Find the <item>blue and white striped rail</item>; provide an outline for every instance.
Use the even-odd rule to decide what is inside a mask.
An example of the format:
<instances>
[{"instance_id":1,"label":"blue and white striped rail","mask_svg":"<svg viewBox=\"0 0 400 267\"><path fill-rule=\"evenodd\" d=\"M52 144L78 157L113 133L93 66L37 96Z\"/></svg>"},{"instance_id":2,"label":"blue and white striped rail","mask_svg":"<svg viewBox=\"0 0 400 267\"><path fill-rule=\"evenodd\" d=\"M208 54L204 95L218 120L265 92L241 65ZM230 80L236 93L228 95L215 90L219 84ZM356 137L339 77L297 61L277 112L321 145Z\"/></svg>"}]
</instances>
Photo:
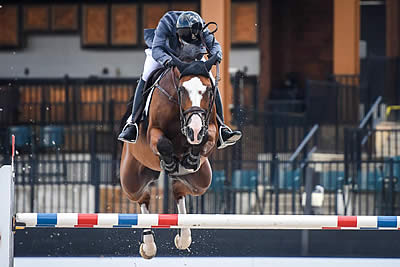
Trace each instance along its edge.
<instances>
[{"instance_id":1,"label":"blue and white striped rail","mask_svg":"<svg viewBox=\"0 0 400 267\"><path fill-rule=\"evenodd\" d=\"M400 230L400 216L330 216L308 215L226 215L190 214L115 214L107 213L91 214L69 213L16 213L15 218L15 224L11 225L14 205L14 185L11 166L2 166L0 170L0 195L1 199L0 206L0 266L13 267L13 240L12 228L19 229L27 227L49 227L72 228L84 227L97 228L182 228L205 229L309 229L368 230Z\"/></svg>"},{"instance_id":2,"label":"blue and white striped rail","mask_svg":"<svg viewBox=\"0 0 400 267\"><path fill-rule=\"evenodd\" d=\"M330 216L308 215L227 215L191 214L113 214L109 213L89 214L67 213L16 213L16 224L22 227L49 227L72 228L90 227L97 228L183 228L206 229L318 229L381 230L400 230L400 216Z\"/></svg>"}]
</instances>

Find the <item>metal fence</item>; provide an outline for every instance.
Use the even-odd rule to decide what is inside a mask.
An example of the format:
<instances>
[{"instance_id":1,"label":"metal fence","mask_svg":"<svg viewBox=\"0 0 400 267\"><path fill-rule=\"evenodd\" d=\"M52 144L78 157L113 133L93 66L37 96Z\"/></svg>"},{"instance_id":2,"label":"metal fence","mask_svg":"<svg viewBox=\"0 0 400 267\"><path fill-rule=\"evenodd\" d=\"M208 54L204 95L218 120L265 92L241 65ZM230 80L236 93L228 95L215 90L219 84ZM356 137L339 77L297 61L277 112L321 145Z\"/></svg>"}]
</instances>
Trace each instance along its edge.
<instances>
[{"instance_id":1,"label":"metal fence","mask_svg":"<svg viewBox=\"0 0 400 267\"><path fill-rule=\"evenodd\" d=\"M17 133L27 139L38 138L46 132L60 132L53 135L63 134L66 143L70 144L70 138L73 134L67 131L84 130L88 132L95 128L97 133L104 132L109 136L100 140L112 140L118 131L119 122L126 110L126 104L132 95L136 84L136 79L106 78L92 78L84 79L67 77L59 79L0 79L0 135L5 136L10 132ZM268 102L265 111L258 111L256 107L250 108L253 102L249 100L250 96L237 94L235 98L236 108L233 109L233 124L245 132L243 145L232 152L240 158L256 160L259 153L287 153L294 150L310 127L305 117L304 110L304 103L300 101L294 103ZM244 76L235 88L235 92L251 92L253 97L257 95L257 78ZM87 144L83 141L78 143L76 149L80 146L81 151L87 150ZM253 89L245 90L241 86L242 82ZM34 146L37 142L20 141ZM80 139L86 140L83 134ZM0 152L6 150L0 147ZM116 146L103 146L107 148Z\"/></svg>"},{"instance_id":2,"label":"metal fence","mask_svg":"<svg viewBox=\"0 0 400 267\"><path fill-rule=\"evenodd\" d=\"M213 181L206 194L200 197L188 197L187 206L190 213L228 213L251 214L311 214L382 215L399 215L400 173L400 160L364 160L360 162L360 170L356 172L348 172L345 161L283 161L277 160L244 161L247 168L231 170L220 168L225 162L213 161ZM62 160L44 155L38 160L33 160L26 156L17 156L16 173L16 212L140 212L139 205L130 202L122 191L118 180L118 163L108 159L92 158L87 155L78 155L72 160ZM172 192L164 186L172 181L162 175L151 187L151 197L150 210L155 213L176 212ZM312 193L310 194L311 208L310 212L306 212L307 193L307 182L312 185ZM117 167L113 172L112 165Z\"/></svg>"},{"instance_id":3,"label":"metal fence","mask_svg":"<svg viewBox=\"0 0 400 267\"><path fill-rule=\"evenodd\" d=\"M60 79L0 79L0 127L4 131L7 127L16 125L67 126L79 128L90 128L95 126L113 129L114 135L118 130L119 122L126 109L126 103L133 94L136 83L136 79L106 78L98 78L78 79L69 77ZM340 113L337 108L329 108L318 99L306 102L299 100L279 100L267 101L263 108L258 107L258 86L256 77L244 75L239 71L234 77L234 101L232 123L237 127L245 132L245 136L250 136L252 139L244 140L243 145L240 149L246 154L271 153L289 153L294 150L313 123L324 123L333 114ZM325 151L341 151L342 136L341 125L343 121L334 120L336 128L332 131L330 126L321 125L321 130L326 128L326 132L321 136L334 136L328 140L321 140L321 145L325 146ZM315 92L325 93L330 91L330 87L317 86ZM357 105L346 105L355 109ZM250 156L243 156L244 159L250 159ZM242 154L239 150L234 154ZM317 81L309 83L316 85ZM349 112L345 114L359 114ZM319 107L316 103L322 103ZM321 118L315 118L316 114Z\"/></svg>"},{"instance_id":4,"label":"metal fence","mask_svg":"<svg viewBox=\"0 0 400 267\"><path fill-rule=\"evenodd\" d=\"M344 149L344 127L348 127L357 125L360 117L359 98L359 87L357 83L357 79L351 76L347 77L337 76L335 79L323 81L311 80L307 80L306 103L306 116L309 123L319 123L322 132L319 149L324 152L337 153L342 153Z\"/></svg>"},{"instance_id":5,"label":"metal fence","mask_svg":"<svg viewBox=\"0 0 400 267\"><path fill-rule=\"evenodd\" d=\"M0 105L1 109L0 116L0 126L20 124L39 124L43 125L52 124L86 124L113 123L120 120L126 109L126 104L132 95L136 86L136 80L123 78L81 78L77 78L71 79L67 77L66 78L44 79L0 79Z\"/></svg>"},{"instance_id":6,"label":"metal fence","mask_svg":"<svg viewBox=\"0 0 400 267\"><path fill-rule=\"evenodd\" d=\"M368 151L376 157L325 161L311 160L310 156L318 145L317 134L318 126L314 127L291 153L277 153L274 157L271 153L255 152L259 139L252 140L250 135L247 145L254 141L253 148L242 147L243 141L236 146L215 153L211 158L213 170L213 181L207 193L200 197L189 197L187 201L189 212L196 213L284 214L345 214L349 215L378 214L394 215L399 213L398 203L400 167L397 146L393 146L399 138L393 132L375 131L368 140L381 140L374 143L386 142L388 137L395 139L389 141L391 145L379 145L389 157L379 157L378 149ZM138 205L130 203L122 191L119 182L119 148L111 131L94 127L87 131L74 129L44 126L29 127L34 131L26 136L22 132L17 135L16 178L16 194L17 212L139 212ZM171 181L162 175L151 188L151 211L156 213L165 212L176 212L173 198L167 186ZM8 136L3 140L9 141Z\"/></svg>"},{"instance_id":7,"label":"metal fence","mask_svg":"<svg viewBox=\"0 0 400 267\"><path fill-rule=\"evenodd\" d=\"M307 116L312 122L322 124L354 124L359 122L359 102L360 104L359 95L359 87L354 79L345 79L337 77L337 79L343 82L331 81L325 81L307 80L307 94L306 98Z\"/></svg>"},{"instance_id":8,"label":"metal fence","mask_svg":"<svg viewBox=\"0 0 400 267\"><path fill-rule=\"evenodd\" d=\"M187 198L187 206L190 213L294 214L305 214L399 215L399 181L400 172L397 145L397 131L370 130L371 128L352 130L342 142L347 151L344 159L325 161L312 160L309 156L315 146L322 147L326 144L321 137L326 135L321 124L318 134L313 135L312 141L304 143L304 137L313 132L312 121L308 115L312 109L302 101L278 102L268 102L263 111L244 106L239 101L233 110L234 123L244 134L243 139L236 145L214 153L211 158L213 169L213 181L205 196ZM10 134L17 135L16 181L16 200L18 212L140 212L138 206L130 202L123 193L119 181L119 158L121 146L116 140L119 121L126 108L126 104L136 84L134 80L108 79L63 79L45 80L0 81L8 87L0 93L18 92L16 104L0 103L5 107L0 114L0 163L10 162ZM176 212L174 200L167 186L171 181L162 175L151 187L151 211L156 213L167 212ZM340 92L338 82L328 82L327 90L334 86L337 99L348 98ZM334 108L336 122L347 120L345 114ZM315 112L324 112L328 107L320 106ZM17 116L10 116L13 110L18 110ZM327 84L315 82L316 86L326 86Z\"/></svg>"},{"instance_id":9,"label":"metal fence","mask_svg":"<svg viewBox=\"0 0 400 267\"><path fill-rule=\"evenodd\" d=\"M360 83L363 89L363 102L372 105L372 104L378 96L383 96L383 99L386 104L391 105L400 103L400 82L399 78L400 70L400 57L383 57L375 56L362 59L360 64L361 68Z\"/></svg>"}]
</instances>

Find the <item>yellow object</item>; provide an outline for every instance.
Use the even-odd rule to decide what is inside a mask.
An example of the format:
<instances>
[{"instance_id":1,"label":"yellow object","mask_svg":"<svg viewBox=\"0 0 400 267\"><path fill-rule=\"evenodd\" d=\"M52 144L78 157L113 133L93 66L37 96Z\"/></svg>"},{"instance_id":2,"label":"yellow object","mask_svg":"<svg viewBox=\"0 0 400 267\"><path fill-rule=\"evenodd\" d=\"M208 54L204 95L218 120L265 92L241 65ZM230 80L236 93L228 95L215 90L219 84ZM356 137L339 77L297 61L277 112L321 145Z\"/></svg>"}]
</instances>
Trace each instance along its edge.
<instances>
[{"instance_id":1,"label":"yellow object","mask_svg":"<svg viewBox=\"0 0 400 267\"><path fill-rule=\"evenodd\" d=\"M390 114L392 110L400 110L400 105L391 105L393 106L388 106L386 109L386 116L387 118Z\"/></svg>"}]
</instances>

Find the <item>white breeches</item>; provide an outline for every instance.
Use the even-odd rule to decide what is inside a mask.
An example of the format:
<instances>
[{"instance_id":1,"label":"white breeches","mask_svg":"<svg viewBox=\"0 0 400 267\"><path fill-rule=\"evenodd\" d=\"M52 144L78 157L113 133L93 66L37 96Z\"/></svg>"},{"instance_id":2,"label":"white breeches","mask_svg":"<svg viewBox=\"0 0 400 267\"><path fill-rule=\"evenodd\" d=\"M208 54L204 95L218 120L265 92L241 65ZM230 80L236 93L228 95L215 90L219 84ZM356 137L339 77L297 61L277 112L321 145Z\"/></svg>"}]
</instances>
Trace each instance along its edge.
<instances>
[{"instance_id":1,"label":"white breeches","mask_svg":"<svg viewBox=\"0 0 400 267\"><path fill-rule=\"evenodd\" d=\"M142 75L142 79L145 81L147 81L151 73L156 69L162 67L162 65L155 60L154 59L152 56L152 50L149 48L148 47L145 51L146 57L144 65L144 67ZM213 82L214 84L215 82L215 80L213 75L211 71L210 72L210 76ZM204 57L200 60L205 61L206 61L206 59Z\"/></svg>"},{"instance_id":2,"label":"white breeches","mask_svg":"<svg viewBox=\"0 0 400 267\"><path fill-rule=\"evenodd\" d=\"M162 67L162 65L155 60L154 59L152 56L152 50L149 48L145 50L146 57L144 65L144 67L142 75L142 79L145 81L147 81L151 73L156 69Z\"/></svg>"}]
</instances>

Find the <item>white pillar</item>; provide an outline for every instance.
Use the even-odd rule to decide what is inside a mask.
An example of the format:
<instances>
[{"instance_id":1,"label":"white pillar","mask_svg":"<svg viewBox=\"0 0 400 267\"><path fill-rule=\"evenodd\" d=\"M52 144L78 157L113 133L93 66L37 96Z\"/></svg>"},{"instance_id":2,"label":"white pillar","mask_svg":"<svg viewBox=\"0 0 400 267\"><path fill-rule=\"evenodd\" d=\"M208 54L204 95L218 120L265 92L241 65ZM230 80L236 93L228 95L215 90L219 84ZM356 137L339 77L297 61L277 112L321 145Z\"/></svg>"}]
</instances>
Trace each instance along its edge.
<instances>
[{"instance_id":1,"label":"white pillar","mask_svg":"<svg viewBox=\"0 0 400 267\"><path fill-rule=\"evenodd\" d=\"M12 217L14 213L14 182L12 174L12 170L11 166L4 166L0 168L0 266L10 267L14 267L14 252L13 250L14 246L12 228Z\"/></svg>"}]
</instances>

